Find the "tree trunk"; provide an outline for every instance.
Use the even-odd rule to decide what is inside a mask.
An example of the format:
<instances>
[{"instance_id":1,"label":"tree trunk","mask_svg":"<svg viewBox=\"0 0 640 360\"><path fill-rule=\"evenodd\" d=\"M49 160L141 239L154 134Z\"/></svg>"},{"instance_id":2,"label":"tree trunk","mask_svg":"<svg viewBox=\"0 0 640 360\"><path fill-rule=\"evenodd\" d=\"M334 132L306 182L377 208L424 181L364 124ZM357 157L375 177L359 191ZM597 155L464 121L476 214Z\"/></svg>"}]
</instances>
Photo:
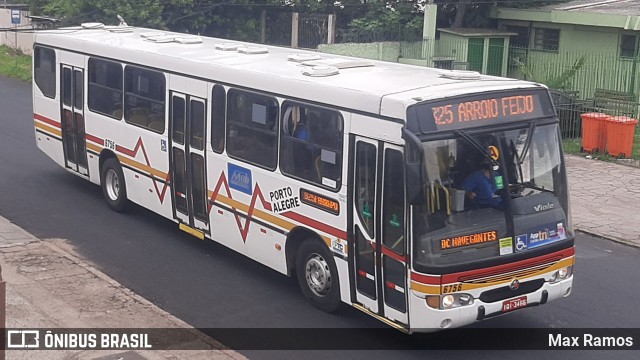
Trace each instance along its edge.
<instances>
[{"instance_id":1,"label":"tree trunk","mask_svg":"<svg viewBox=\"0 0 640 360\"><path fill-rule=\"evenodd\" d=\"M464 18L466 11L467 5L465 1L467 0L458 0L460 1L457 5L456 13L453 24L452 25L453 28L459 28L463 26Z\"/></svg>"}]
</instances>

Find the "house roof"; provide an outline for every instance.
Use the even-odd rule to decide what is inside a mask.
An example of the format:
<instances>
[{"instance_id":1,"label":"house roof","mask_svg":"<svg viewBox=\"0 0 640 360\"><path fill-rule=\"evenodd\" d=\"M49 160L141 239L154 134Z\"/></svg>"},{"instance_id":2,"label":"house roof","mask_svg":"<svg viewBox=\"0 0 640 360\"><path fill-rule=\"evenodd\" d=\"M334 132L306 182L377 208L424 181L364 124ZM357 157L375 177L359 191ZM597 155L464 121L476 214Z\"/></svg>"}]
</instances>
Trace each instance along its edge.
<instances>
[{"instance_id":1,"label":"house roof","mask_svg":"<svg viewBox=\"0 0 640 360\"><path fill-rule=\"evenodd\" d=\"M483 28L439 28L436 30L443 32L452 34L466 37L489 36L508 36L517 35L517 33L510 32L502 30L497 29Z\"/></svg>"},{"instance_id":2,"label":"house roof","mask_svg":"<svg viewBox=\"0 0 640 360\"><path fill-rule=\"evenodd\" d=\"M574 0L568 2L544 6L538 9L545 10L553 10L577 12L623 15L640 15L640 2L636 0Z\"/></svg>"},{"instance_id":3,"label":"house roof","mask_svg":"<svg viewBox=\"0 0 640 360\"><path fill-rule=\"evenodd\" d=\"M527 9L496 7L492 13L491 17L499 19L541 22L617 28L622 29L640 31L640 1L636 0L571 0L571 1Z\"/></svg>"}]
</instances>

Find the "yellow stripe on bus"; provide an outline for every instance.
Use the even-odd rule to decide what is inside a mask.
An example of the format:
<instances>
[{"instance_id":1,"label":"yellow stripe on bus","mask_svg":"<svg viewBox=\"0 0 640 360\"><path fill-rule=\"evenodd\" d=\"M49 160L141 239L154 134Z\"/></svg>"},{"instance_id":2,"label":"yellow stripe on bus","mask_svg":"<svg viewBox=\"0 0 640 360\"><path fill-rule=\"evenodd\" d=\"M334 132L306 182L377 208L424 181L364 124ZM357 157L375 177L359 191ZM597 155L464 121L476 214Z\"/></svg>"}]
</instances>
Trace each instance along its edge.
<instances>
[{"instance_id":1,"label":"yellow stripe on bus","mask_svg":"<svg viewBox=\"0 0 640 360\"><path fill-rule=\"evenodd\" d=\"M529 274L522 276L513 276L508 279L489 283L476 284L462 283L462 288L458 291L466 291L510 283L515 277L520 281L531 278L536 277L542 274L557 270L564 267L572 265L574 261L574 257L564 259L549 267L539 271ZM443 284L444 286L448 284Z\"/></svg>"},{"instance_id":2,"label":"yellow stripe on bus","mask_svg":"<svg viewBox=\"0 0 640 360\"><path fill-rule=\"evenodd\" d=\"M263 210L255 208L253 210L253 216L268 223L279 227L287 231L289 231L297 225ZM225 205L246 213L249 211L249 206L239 201L220 194L218 194L215 200ZM331 247L332 239L326 236L321 236L322 240L326 243L328 247ZM213 195L213 191L208 191L209 197L210 199Z\"/></svg>"},{"instance_id":3,"label":"yellow stripe on bus","mask_svg":"<svg viewBox=\"0 0 640 360\"><path fill-rule=\"evenodd\" d=\"M413 281L411 281L411 289L416 291L419 292L427 294L440 294L440 285L429 285L423 284Z\"/></svg>"},{"instance_id":4,"label":"yellow stripe on bus","mask_svg":"<svg viewBox=\"0 0 640 360\"><path fill-rule=\"evenodd\" d=\"M87 149L91 150L99 154L102 150L102 147L99 146L91 143L89 142L87 142L86 145Z\"/></svg>"},{"instance_id":5,"label":"yellow stripe on bus","mask_svg":"<svg viewBox=\"0 0 640 360\"><path fill-rule=\"evenodd\" d=\"M43 124L39 122L35 122L35 127L54 135L61 136L61 130L55 128L48 125Z\"/></svg>"},{"instance_id":6,"label":"yellow stripe on bus","mask_svg":"<svg viewBox=\"0 0 640 360\"><path fill-rule=\"evenodd\" d=\"M513 276L506 281L498 281L490 283L471 284L465 283L461 283L462 287L458 291L462 292L465 291L473 290L509 283L514 278L518 278L518 280L526 279L538 276L542 274L557 270L561 268L573 265L575 261L574 257L564 259L549 267L537 272L523 276ZM426 294L441 294L441 286L451 285L450 284L434 285L429 285L411 281L411 289ZM454 285L459 283L450 283Z\"/></svg>"},{"instance_id":7,"label":"yellow stripe on bus","mask_svg":"<svg viewBox=\"0 0 640 360\"><path fill-rule=\"evenodd\" d=\"M288 221L282 219L272 214L256 208L253 208L253 216L272 224L280 227L288 231L292 229L295 225ZM223 204L243 212L248 213L249 209L249 206L237 200L228 197L218 193L215 200ZM210 198L214 192L209 192L209 196Z\"/></svg>"},{"instance_id":8,"label":"yellow stripe on bus","mask_svg":"<svg viewBox=\"0 0 640 360\"><path fill-rule=\"evenodd\" d=\"M167 178L167 174L161 171L155 169L145 164L143 164L135 160L133 160L121 155L118 155L118 159L123 163L133 167L137 169L151 174L159 179L164 180Z\"/></svg>"}]
</instances>

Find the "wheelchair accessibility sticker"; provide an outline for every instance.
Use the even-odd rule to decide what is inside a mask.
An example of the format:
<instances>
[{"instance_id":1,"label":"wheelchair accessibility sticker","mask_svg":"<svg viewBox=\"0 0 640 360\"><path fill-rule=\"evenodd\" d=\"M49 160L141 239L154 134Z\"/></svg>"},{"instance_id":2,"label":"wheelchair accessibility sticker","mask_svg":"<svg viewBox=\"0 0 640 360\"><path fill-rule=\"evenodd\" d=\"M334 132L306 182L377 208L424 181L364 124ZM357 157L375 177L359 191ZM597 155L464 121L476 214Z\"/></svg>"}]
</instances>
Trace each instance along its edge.
<instances>
[{"instance_id":1,"label":"wheelchair accessibility sticker","mask_svg":"<svg viewBox=\"0 0 640 360\"><path fill-rule=\"evenodd\" d=\"M520 235L516 236L516 240L515 245L516 252L519 252L527 250L528 246L528 235L526 234L522 234L524 235Z\"/></svg>"}]
</instances>

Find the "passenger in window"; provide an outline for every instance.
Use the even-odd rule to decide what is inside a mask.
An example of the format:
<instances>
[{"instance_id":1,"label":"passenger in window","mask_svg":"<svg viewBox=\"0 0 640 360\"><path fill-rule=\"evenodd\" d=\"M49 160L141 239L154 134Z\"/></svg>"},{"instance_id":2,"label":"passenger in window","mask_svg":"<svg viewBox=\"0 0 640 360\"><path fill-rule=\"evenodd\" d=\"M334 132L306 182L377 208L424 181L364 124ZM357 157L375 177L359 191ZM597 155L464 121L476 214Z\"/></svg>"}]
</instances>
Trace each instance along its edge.
<instances>
[{"instance_id":1,"label":"passenger in window","mask_svg":"<svg viewBox=\"0 0 640 360\"><path fill-rule=\"evenodd\" d=\"M300 119L299 121L294 124L293 136L298 139L303 141L307 141L308 139L308 129L303 119Z\"/></svg>"},{"instance_id":2,"label":"passenger in window","mask_svg":"<svg viewBox=\"0 0 640 360\"><path fill-rule=\"evenodd\" d=\"M500 195L496 194L497 189L495 183L491 163L487 161L482 163L481 168L473 172L467 176L462 185L466 198L470 200L473 205L482 208L490 207L495 208L500 208L502 204L502 199Z\"/></svg>"}]
</instances>

